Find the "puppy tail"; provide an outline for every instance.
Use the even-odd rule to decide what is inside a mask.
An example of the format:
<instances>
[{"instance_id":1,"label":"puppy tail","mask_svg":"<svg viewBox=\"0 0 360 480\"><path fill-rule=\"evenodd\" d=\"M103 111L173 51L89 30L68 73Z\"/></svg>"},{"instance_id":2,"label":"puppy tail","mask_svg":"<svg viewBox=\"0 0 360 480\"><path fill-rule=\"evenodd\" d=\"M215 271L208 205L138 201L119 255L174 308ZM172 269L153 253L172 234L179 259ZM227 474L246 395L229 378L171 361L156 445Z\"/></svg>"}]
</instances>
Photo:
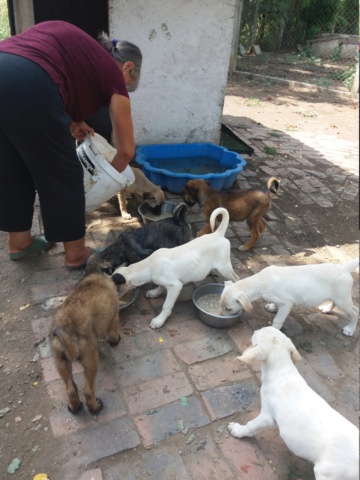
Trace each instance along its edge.
<instances>
[{"instance_id":1,"label":"puppy tail","mask_svg":"<svg viewBox=\"0 0 360 480\"><path fill-rule=\"evenodd\" d=\"M276 194L279 188L280 183L280 179L279 179L275 177L272 177L268 180L267 185L268 189L271 195L272 196Z\"/></svg>"},{"instance_id":2,"label":"puppy tail","mask_svg":"<svg viewBox=\"0 0 360 480\"><path fill-rule=\"evenodd\" d=\"M347 271L351 272L357 269L359 269L359 257L358 257L353 260L345 264L344 263L344 267Z\"/></svg>"},{"instance_id":3,"label":"puppy tail","mask_svg":"<svg viewBox=\"0 0 360 480\"><path fill-rule=\"evenodd\" d=\"M222 218L220 225L216 230L216 231L219 235L224 237L229 223L229 215L228 211L224 208L220 207L215 209L212 213L210 217L210 224L212 232L214 232L215 226L216 217L221 214Z\"/></svg>"},{"instance_id":4,"label":"puppy tail","mask_svg":"<svg viewBox=\"0 0 360 480\"><path fill-rule=\"evenodd\" d=\"M72 341L72 336L66 332L60 327L56 327L51 330L49 335L51 344L53 351L71 361L78 357L78 352L75 346L77 342Z\"/></svg>"},{"instance_id":5,"label":"puppy tail","mask_svg":"<svg viewBox=\"0 0 360 480\"><path fill-rule=\"evenodd\" d=\"M179 224L183 222L188 209L186 204L182 202L183 203L179 203L175 208L173 212L173 217L175 221Z\"/></svg>"}]
</instances>

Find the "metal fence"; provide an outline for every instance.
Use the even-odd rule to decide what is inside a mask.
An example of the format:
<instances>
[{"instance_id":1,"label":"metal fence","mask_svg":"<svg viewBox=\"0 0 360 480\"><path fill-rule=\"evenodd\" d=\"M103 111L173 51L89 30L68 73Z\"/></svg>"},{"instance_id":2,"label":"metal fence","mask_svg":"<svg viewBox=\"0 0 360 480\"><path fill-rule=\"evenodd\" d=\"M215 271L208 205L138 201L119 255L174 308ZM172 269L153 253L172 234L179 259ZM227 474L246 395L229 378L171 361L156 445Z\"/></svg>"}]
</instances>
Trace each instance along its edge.
<instances>
[{"instance_id":1,"label":"metal fence","mask_svg":"<svg viewBox=\"0 0 360 480\"><path fill-rule=\"evenodd\" d=\"M357 0L243 0L240 29L240 39L236 70L308 83L319 86L345 90L351 90L358 65L359 51L359 4Z\"/></svg>"}]
</instances>

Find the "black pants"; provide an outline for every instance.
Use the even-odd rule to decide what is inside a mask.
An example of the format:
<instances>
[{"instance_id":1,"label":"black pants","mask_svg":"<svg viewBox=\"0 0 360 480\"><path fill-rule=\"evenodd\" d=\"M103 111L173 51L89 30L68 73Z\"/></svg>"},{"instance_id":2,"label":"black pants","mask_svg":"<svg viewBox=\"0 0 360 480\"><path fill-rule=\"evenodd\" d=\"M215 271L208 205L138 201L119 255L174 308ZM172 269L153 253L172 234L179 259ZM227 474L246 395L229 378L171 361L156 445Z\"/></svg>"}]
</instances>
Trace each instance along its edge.
<instances>
[{"instance_id":1,"label":"black pants","mask_svg":"<svg viewBox=\"0 0 360 480\"><path fill-rule=\"evenodd\" d=\"M45 70L33 62L19 56L0 52L0 230L10 232L18 232L30 230L32 223L35 194L38 193L45 235L49 241L72 241L82 238L85 234L85 200L83 180L83 170L76 153L74 141L70 133L71 119L65 110L61 94Z\"/></svg>"}]
</instances>

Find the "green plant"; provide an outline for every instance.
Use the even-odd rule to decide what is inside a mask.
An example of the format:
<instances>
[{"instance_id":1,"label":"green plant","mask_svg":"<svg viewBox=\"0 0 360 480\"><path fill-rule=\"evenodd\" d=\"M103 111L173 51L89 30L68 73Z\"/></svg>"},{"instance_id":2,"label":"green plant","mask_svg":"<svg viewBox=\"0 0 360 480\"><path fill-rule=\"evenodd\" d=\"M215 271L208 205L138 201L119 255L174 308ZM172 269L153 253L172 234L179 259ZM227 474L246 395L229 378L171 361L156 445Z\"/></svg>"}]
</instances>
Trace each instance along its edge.
<instances>
[{"instance_id":1,"label":"green plant","mask_svg":"<svg viewBox=\"0 0 360 480\"><path fill-rule=\"evenodd\" d=\"M356 65L352 65L347 68L343 75L343 82L346 87L347 87L349 91L351 91L354 81L357 69L357 65L355 64Z\"/></svg>"},{"instance_id":2,"label":"green plant","mask_svg":"<svg viewBox=\"0 0 360 480\"><path fill-rule=\"evenodd\" d=\"M314 117L319 116L316 113L308 111L297 111L299 112L295 112L305 117Z\"/></svg>"},{"instance_id":3,"label":"green plant","mask_svg":"<svg viewBox=\"0 0 360 480\"><path fill-rule=\"evenodd\" d=\"M299 348L300 348L306 352L308 353L312 353L313 349L312 343L308 341L302 341L304 342L299 342L298 347Z\"/></svg>"},{"instance_id":4,"label":"green plant","mask_svg":"<svg viewBox=\"0 0 360 480\"><path fill-rule=\"evenodd\" d=\"M259 99L255 97L251 97L250 100L250 104L248 104L252 107L256 107L260 106L261 102L260 99Z\"/></svg>"},{"instance_id":5,"label":"green plant","mask_svg":"<svg viewBox=\"0 0 360 480\"><path fill-rule=\"evenodd\" d=\"M277 149L274 147L265 146L264 148L264 152L269 155L277 155L278 153Z\"/></svg>"},{"instance_id":6,"label":"green plant","mask_svg":"<svg viewBox=\"0 0 360 480\"><path fill-rule=\"evenodd\" d=\"M328 88L330 84L329 80L325 78L322 78L314 82L316 86Z\"/></svg>"},{"instance_id":7,"label":"green plant","mask_svg":"<svg viewBox=\"0 0 360 480\"><path fill-rule=\"evenodd\" d=\"M10 37L10 29L8 15L7 1L5 0L0 0L0 40Z\"/></svg>"},{"instance_id":8,"label":"green plant","mask_svg":"<svg viewBox=\"0 0 360 480\"><path fill-rule=\"evenodd\" d=\"M339 60L341 56L342 51L342 47L343 46L339 45L338 46L334 48L334 49L331 53L329 58L331 62L332 61L335 62Z\"/></svg>"},{"instance_id":9,"label":"green plant","mask_svg":"<svg viewBox=\"0 0 360 480\"><path fill-rule=\"evenodd\" d=\"M263 81L263 86L264 90L269 90L273 84L273 82L269 79L271 78L266 77Z\"/></svg>"}]
</instances>

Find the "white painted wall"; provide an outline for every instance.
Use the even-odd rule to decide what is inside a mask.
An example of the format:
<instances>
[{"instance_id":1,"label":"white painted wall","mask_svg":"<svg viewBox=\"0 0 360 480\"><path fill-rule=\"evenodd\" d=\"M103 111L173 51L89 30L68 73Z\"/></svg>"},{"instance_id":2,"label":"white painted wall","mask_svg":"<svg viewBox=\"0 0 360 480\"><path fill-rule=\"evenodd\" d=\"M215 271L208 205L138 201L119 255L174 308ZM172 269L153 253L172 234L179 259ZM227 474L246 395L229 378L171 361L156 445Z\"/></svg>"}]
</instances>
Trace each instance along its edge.
<instances>
[{"instance_id":1,"label":"white painted wall","mask_svg":"<svg viewBox=\"0 0 360 480\"><path fill-rule=\"evenodd\" d=\"M139 87L135 92L130 93L136 144L211 142L218 143L220 135L221 119L236 16L237 0L222 1L218 0L130 0L109 0L109 14L110 34L117 39L124 39L136 44L142 50L143 62Z\"/></svg>"}]
</instances>

